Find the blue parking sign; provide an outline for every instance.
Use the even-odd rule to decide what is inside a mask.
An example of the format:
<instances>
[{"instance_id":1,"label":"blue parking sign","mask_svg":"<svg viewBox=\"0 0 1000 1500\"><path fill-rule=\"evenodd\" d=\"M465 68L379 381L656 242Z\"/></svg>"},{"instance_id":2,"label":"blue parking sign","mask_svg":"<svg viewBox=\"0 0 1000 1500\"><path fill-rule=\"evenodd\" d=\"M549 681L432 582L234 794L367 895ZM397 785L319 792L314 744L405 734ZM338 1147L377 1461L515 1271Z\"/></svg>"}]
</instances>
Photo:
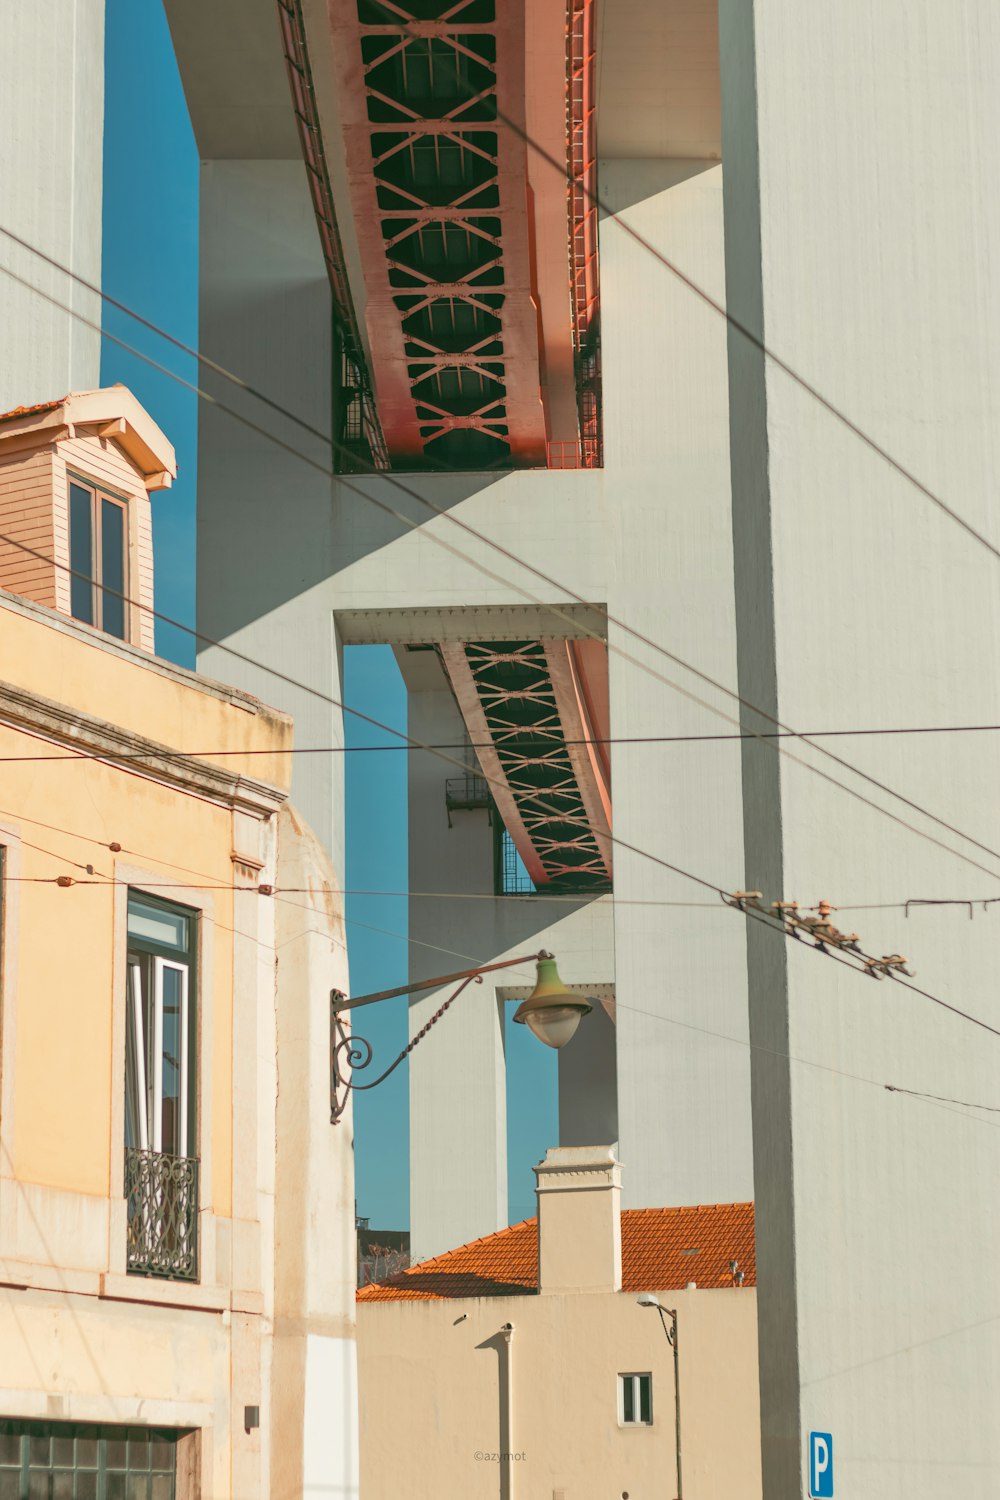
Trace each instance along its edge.
<instances>
[{"instance_id":1,"label":"blue parking sign","mask_svg":"<svg viewBox=\"0 0 1000 1500\"><path fill-rule=\"evenodd\" d=\"M813 1431L809 1435L809 1494L812 1500L830 1500L834 1495L833 1442L831 1434Z\"/></svg>"}]
</instances>

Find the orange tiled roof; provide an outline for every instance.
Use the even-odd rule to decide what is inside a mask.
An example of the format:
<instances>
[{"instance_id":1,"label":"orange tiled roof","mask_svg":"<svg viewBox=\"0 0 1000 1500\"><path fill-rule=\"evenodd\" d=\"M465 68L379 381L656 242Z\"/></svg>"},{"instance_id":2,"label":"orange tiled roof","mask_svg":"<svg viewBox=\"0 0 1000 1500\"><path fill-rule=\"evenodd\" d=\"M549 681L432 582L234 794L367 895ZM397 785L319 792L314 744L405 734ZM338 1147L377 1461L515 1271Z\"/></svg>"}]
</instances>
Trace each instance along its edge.
<instances>
[{"instance_id":1,"label":"orange tiled roof","mask_svg":"<svg viewBox=\"0 0 1000 1500\"><path fill-rule=\"evenodd\" d=\"M56 409L68 398L64 397L59 399L28 406L21 406L0 414L0 423L30 415L41 414Z\"/></svg>"},{"instance_id":2,"label":"orange tiled roof","mask_svg":"<svg viewBox=\"0 0 1000 1500\"><path fill-rule=\"evenodd\" d=\"M623 1292L664 1291L683 1288L691 1280L703 1288L729 1287L734 1283L729 1263L735 1259L744 1273L746 1286L756 1285L753 1203L623 1211L621 1215L623 1274ZM385 1281L358 1290L358 1301L415 1300L531 1294L538 1289L537 1220L532 1218L424 1262Z\"/></svg>"}]
</instances>

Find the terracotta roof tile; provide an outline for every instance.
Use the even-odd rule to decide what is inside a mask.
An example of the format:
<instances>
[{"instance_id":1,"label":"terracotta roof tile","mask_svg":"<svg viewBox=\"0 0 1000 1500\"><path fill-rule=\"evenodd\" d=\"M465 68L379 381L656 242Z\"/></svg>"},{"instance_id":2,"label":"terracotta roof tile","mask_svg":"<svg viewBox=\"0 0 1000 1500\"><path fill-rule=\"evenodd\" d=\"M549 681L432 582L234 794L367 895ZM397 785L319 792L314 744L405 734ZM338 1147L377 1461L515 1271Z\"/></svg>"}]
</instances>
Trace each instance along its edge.
<instances>
[{"instance_id":1,"label":"terracotta roof tile","mask_svg":"<svg viewBox=\"0 0 1000 1500\"><path fill-rule=\"evenodd\" d=\"M32 415L41 414L56 409L68 398L63 397L58 399L33 405L17 407L0 414L0 423Z\"/></svg>"},{"instance_id":2,"label":"terracotta roof tile","mask_svg":"<svg viewBox=\"0 0 1000 1500\"><path fill-rule=\"evenodd\" d=\"M623 1292L680 1290L691 1280L704 1289L733 1286L730 1262L736 1260L748 1286L756 1285L756 1274L753 1203L622 1211ZM538 1290L537 1220L532 1218L424 1262L385 1281L358 1290L358 1301L418 1300L527 1294Z\"/></svg>"}]
</instances>

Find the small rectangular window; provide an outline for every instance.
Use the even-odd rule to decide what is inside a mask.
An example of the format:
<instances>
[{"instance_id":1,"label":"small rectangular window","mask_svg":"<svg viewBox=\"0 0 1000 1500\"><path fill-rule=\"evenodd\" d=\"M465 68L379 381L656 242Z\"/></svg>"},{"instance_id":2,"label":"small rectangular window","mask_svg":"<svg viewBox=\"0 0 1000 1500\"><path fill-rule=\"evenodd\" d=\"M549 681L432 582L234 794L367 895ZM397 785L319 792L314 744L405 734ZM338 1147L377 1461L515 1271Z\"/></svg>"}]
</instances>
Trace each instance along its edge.
<instances>
[{"instance_id":1,"label":"small rectangular window","mask_svg":"<svg viewBox=\"0 0 1000 1500\"><path fill-rule=\"evenodd\" d=\"M652 1425L652 1398L651 1394L652 1378L650 1373L629 1373L619 1375L619 1420L622 1425Z\"/></svg>"},{"instance_id":2,"label":"small rectangular window","mask_svg":"<svg viewBox=\"0 0 1000 1500\"><path fill-rule=\"evenodd\" d=\"M69 487L69 518L71 585L71 613L74 618L95 626L120 639L127 639L127 580L128 532L126 503L78 480L71 480Z\"/></svg>"}]
</instances>

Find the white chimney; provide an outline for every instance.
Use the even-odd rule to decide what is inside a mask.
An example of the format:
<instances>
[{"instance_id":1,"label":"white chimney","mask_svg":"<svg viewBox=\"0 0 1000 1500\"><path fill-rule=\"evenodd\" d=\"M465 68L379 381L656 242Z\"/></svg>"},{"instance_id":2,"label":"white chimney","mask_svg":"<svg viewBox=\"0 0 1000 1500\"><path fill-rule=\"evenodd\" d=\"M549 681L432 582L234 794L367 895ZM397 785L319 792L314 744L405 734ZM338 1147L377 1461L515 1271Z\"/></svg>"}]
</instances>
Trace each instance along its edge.
<instances>
[{"instance_id":1,"label":"white chimney","mask_svg":"<svg viewBox=\"0 0 1000 1500\"><path fill-rule=\"evenodd\" d=\"M539 1284L540 1293L576 1291L620 1291L622 1276L620 1211L621 1169L612 1146L550 1148L543 1162L534 1169L537 1180Z\"/></svg>"}]
</instances>

